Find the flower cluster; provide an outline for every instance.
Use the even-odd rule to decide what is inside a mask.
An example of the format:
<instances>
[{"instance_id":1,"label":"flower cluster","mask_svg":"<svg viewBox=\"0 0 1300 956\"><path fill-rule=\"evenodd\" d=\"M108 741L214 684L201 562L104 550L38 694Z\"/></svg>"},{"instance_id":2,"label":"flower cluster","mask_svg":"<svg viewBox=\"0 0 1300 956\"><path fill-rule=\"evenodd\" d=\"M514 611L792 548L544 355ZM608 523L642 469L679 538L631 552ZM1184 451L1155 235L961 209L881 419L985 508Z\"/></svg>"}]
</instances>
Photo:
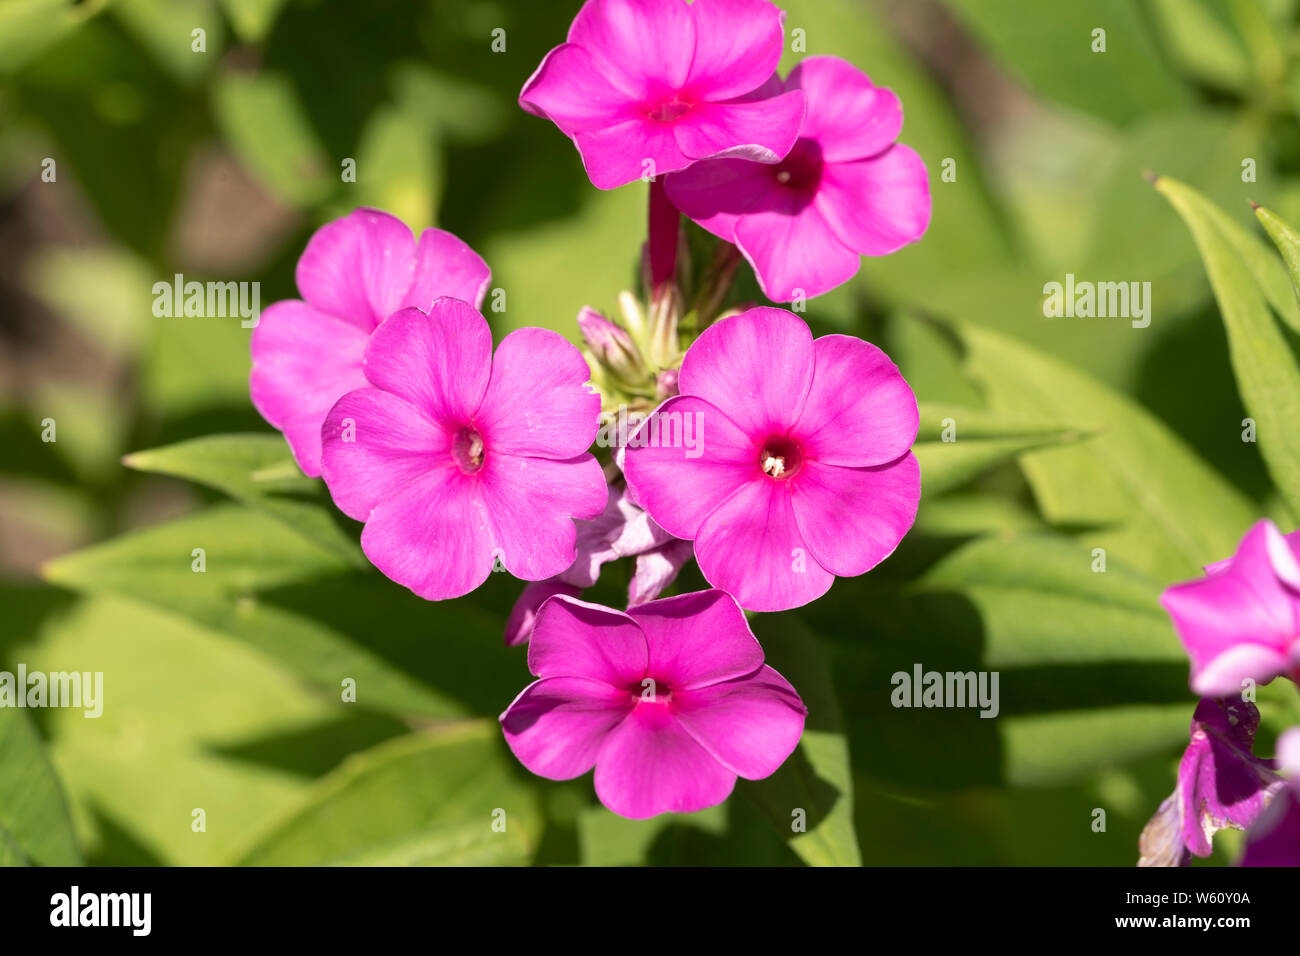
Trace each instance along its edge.
<instances>
[{"instance_id":1,"label":"flower cluster","mask_svg":"<svg viewBox=\"0 0 1300 956\"><path fill-rule=\"evenodd\" d=\"M528 644L529 685L499 718L506 741L524 766L543 777L566 780L593 770L598 799L616 813L635 818L701 809L725 800L738 778L759 779L775 772L799 744L806 711L796 690L767 664L743 612L797 608L825 594L837 576L861 575L892 553L915 519L920 493L916 399L894 363L876 346L844 334L814 338L801 316L778 308L725 306L731 282L743 259L773 302L801 301L849 280L863 255L884 255L920 238L931 216L926 169L913 151L895 143L903 119L899 99L843 60L809 57L782 82L774 73L784 45L783 13L766 0L590 0L522 89L522 108L552 121L575 143L592 183L600 189L650 181L644 298L625 292L615 317L584 307L576 320L585 353L551 330L523 328L494 343L481 304L491 278L484 260L454 235L429 229L418 238L385 212L361 209L316 231L297 266L300 299L269 307L253 338L252 398L262 415L284 434L303 472L321 476L339 510L362 523L361 548L379 571L429 601L457 598L480 586L495 567L528 582L506 625L506 644ZM636 559L624 612L579 600L609 561ZM692 281L682 213L714 247L712 262ZM692 558L712 589L660 598Z\"/></svg>"},{"instance_id":2,"label":"flower cluster","mask_svg":"<svg viewBox=\"0 0 1300 956\"><path fill-rule=\"evenodd\" d=\"M1252 750L1261 715L1253 703L1255 686L1282 677L1300 681L1300 531L1285 535L1266 519L1251 527L1233 556L1206 567L1206 577L1168 588L1161 599L1190 657L1192 690L1203 696L1193 718L1190 742L1180 764L1174 793L1164 801L1142 834L1140 865L1186 865L1192 856L1210 856L1212 835L1222 828L1248 830L1244 865L1300 865L1300 726L1279 737L1277 762L1256 757Z\"/></svg>"}]
</instances>

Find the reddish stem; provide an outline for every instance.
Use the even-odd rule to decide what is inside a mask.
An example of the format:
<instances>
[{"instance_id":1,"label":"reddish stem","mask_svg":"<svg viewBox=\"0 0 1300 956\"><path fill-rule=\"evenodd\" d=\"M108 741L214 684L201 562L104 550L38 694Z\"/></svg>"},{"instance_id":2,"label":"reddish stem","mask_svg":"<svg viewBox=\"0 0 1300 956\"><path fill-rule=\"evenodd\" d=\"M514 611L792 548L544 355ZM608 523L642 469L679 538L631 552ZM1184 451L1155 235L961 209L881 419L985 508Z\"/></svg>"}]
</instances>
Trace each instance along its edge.
<instances>
[{"instance_id":1,"label":"reddish stem","mask_svg":"<svg viewBox=\"0 0 1300 956\"><path fill-rule=\"evenodd\" d=\"M674 279L676 269L679 237L679 212L667 198L662 177L658 176L650 182L648 217L648 234L647 247L649 290L652 296L660 287Z\"/></svg>"}]
</instances>

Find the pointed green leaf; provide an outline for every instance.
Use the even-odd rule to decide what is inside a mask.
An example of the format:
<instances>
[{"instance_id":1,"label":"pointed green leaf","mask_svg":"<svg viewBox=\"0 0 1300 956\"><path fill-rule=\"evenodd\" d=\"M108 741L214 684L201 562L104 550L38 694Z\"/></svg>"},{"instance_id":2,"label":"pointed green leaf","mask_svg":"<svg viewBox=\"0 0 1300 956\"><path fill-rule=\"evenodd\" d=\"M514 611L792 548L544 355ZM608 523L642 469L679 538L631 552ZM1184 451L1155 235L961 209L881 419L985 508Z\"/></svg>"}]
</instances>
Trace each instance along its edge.
<instances>
[{"instance_id":1,"label":"pointed green leaf","mask_svg":"<svg viewBox=\"0 0 1300 956\"><path fill-rule=\"evenodd\" d=\"M1243 405L1256 423L1258 447L1275 485L1294 514L1300 514L1300 442L1295 442L1294 429L1300 418L1300 367L1288 341L1269 308L1266 297L1242 253L1226 236L1223 224L1227 217L1203 196L1176 180L1161 176L1154 187L1170 201L1192 232L1211 281L1227 333L1232 364Z\"/></svg>"},{"instance_id":2,"label":"pointed green leaf","mask_svg":"<svg viewBox=\"0 0 1300 956\"><path fill-rule=\"evenodd\" d=\"M1079 432L1062 426L1033 421L1016 416L994 415L983 409L959 406L921 404L918 441L913 448L921 467L923 497L937 494L962 485L994 467L1016 459L1022 452L1077 440Z\"/></svg>"},{"instance_id":3,"label":"pointed green leaf","mask_svg":"<svg viewBox=\"0 0 1300 956\"><path fill-rule=\"evenodd\" d=\"M243 861L245 865L299 866L306 865L515 865L529 863L540 839L541 819L534 789L509 752L494 721L472 721L390 741L352 757L316 785L301 807L263 837Z\"/></svg>"},{"instance_id":4,"label":"pointed green leaf","mask_svg":"<svg viewBox=\"0 0 1300 956\"><path fill-rule=\"evenodd\" d=\"M322 483L301 474L281 436L248 434L206 436L163 447L133 453L123 458L123 464L136 470L169 475L202 483L272 516L356 567L367 567L368 563L355 539L340 527L325 502L306 500L302 496L322 497Z\"/></svg>"},{"instance_id":5,"label":"pointed green leaf","mask_svg":"<svg viewBox=\"0 0 1300 956\"><path fill-rule=\"evenodd\" d=\"M991 411L1021 415L1027 407L1044 416L1062 419L1092 435L1066 447L1032 451L1021 456L1021 465L1043 515L1051 524L1082 527L1079 538L1111 552L1111 557L1162 580L1194 576L1206 564L1229 555L1256 516L1256 506L1195 454L1181 438L1143 407L1066 364L1000 334L967 324L952 327L966 349L966 368L984 390Z\"/></svg>"},{"instance_id":6,"label":"pointed green leaf","mask_svg":"<svg viewBox=\"0 0 1300 956\"><path fill-rule=\"evenodd\" d=\"M765 652L767 663L788 679L798 690L809 712L800 746L773 775L761 781L738 781L737 792L751 799L802 860L814 866L861 866L862 860L854 825L852 776L847 739L826 659L816 636L791 615L762 615L751 622Z\"/></svg>"},{"instance_id":7,"label":"pointed green leaf","mask_svg":"<svg viewBox=\"0 0 1300 956\"><path fill-rule=\"evenodd\" d=\"M39 735L29 716L21 710L6 705L0 708L0 865L72 866L81 863L62 789L46 754Z\"/></svg>"}]
</instances>

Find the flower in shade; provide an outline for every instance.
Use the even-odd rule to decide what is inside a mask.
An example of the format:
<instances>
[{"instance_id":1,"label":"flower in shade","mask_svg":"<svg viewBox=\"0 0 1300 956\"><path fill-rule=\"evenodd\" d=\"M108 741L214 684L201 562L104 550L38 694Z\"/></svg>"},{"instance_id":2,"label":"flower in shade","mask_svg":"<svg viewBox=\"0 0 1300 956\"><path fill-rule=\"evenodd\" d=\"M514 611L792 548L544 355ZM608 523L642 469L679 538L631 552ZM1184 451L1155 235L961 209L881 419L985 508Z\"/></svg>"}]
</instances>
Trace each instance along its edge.
<instances>
[{"instance_id":1,"label":"flower in shade","mask_svg":"<svg viewBox=\"0 0 1300 956\"><path fill-rule=\"evenodd\" d=\"M694 541L696 559L705 578L750 610L775 611L803 605L826 593L835 577L863 574L891 553L914 521L920 497L920 468L910 449L919 428L916 399L894 363L877 347L848 335L828 335L814 341L806 324L790 312L761 306L722 320L706 329L688 350L679 373L680 394L661 405L629 440L623 464L631 493L657 523L673 536ZM679 440L687 427L695 428L690 448Z\"/></svg>"},{"instance_id":2,"label":"flower in shade","mask_svg":"<svg viewBox=\"0 0 1300 956\"><path fill-rule=\"evenodd\" d=\"M572 566L552 580L527 584L514 607L506 625L506 644L513 646L527 641L534 625L537 610L553 594L579 595L598 581L602 564L626 557L635 557L635 569L628 586L628 607L652 601L669 586L693 554L691 543L674 538L657 525L644 511L632 502L624 486L612 486L605 510L597 518L577 522L577 558Z\"/></svg>"},{"instance_id":3,"label":"flower in shade","mask_svg":"<svg viewBox=\"0 0 1300 956\"><path fill-rule=\"evenodd\" d=\"M763 0L588 0L574 19L566 42L550 51L522 89L519 102L526 111L553 121L575 143L593 185L606 189L681 169L705 157L738 156L770 164L784 157L795 140L803 112L803 95L798 90L760 98L750 97L775 71L783 48L783 12Z\"/></svg>"},{"instance_id":4,"label":"flower in shade","mask_svg":"<svg viewBox=\"0 0 1300 956\"><path fill-rule=\"evenodd\" d=\"M858 271L861 256L885 256L920 238L928 227L932 207L925 164L911 148L895 142L902 125L902 104L890 90L874 86L866 75L839 58L820 56L803 59L783 85L774 77L759 95L779 95L781 90L804 92L807 113L797 142L781 162L765 166L730 157L699 163L664 180L668 197L681 211L707 230L736 245L753 267L764 293L775 302L819 295L847 281Z\"/></svg>"},{"instance_id":5,"label":"flower in shade","mask_svg":"<svg viewBox=\"0 0 1300 956\"><path fill-rule=\"evenodd\" d=\"M1191 689L1202 696L1226 696L1240 693L1246 680L1265 683L1278 676L1300 677L1300 532L1284 536L1270 520L1256 522L1241 542L1235 555L1207 567L1207 577L1168 588L1160 598L1191 658Z\"/></svg>"},{"instance_id":6,"label":"flower in shade","mask_svg":"<svg viewBox=\"0 0 1300 956\"><path fill-rule=\"evenodd\" d=\"M597 798L611 811L636 820L667 812L692 812L720 803L732 792L737 776L756 780L772 774L794 750L802 733L806 711L795 689L764 661L764 654L733 599L721 591L709 590L663 599L621 612L560 595L552 598L540 609L528 653L529 670L539 679L524 689L500 718L506 740L517 757L531 772L553 780L573 779L593 768Z\"/></svg>"},{"instance_id":7,"label":"flower in shade","mask_svg":"<svg viewBox=\"0 0 1300 956\"><path fill-rule=\"evenodd\" d=\"M507 334L493 355L489 325L476 309L458 299L437 299L428 314L413 308L396 312L376 330L365 350L363 368L368 385L344 395L329 412L323 427L323 476L339 509L366 524L360 540L367 556L386 575L422 597L435 600L461 596L484 582L496 559L515 576L528 580L544 580L571 566L576 556L574 518L594 518L606 504L607 488L600 464L587 451L598 429L599 399L584 385L590 373L579 352L555 332L530 327Z\"/></svg>"},{"instance_id":8,"label":"flower in shade","mask_svg":"<svg viewBox=\"0 0 1300 956\"><path fill-rule=\"evenodd\" d=\"M321 427L330 408L344 394L366 384L361 361L372 332L394 311L408 306L427 310L439 296L452 296L480 306L491 276L486 263L467 245L451 233L427 228L416 242L407 226L387 213L363 207L316 230L297 263L296 282L302 299L284 300L267 307L252 335L251 401L265 420L284 433L299 467L312 478L320 475Z\"/></svg>"},{"instance_id":9,"label":"flower in shade","mask_svg":"<svg viewBox=\"0 0 1300 956\"><path fill-rule=\"evenodd\" d=\"M1290 778L1288 784L1274 795L1269 805L1248 832L1242 866L1300 866L1300 727L1293 727L1280 736L1277 744L1278 762L1281 768Z\"/></svg>"},{"instance_id":10,"label":"flower in shade","mask_svg":"<svg viewBox=\"0 0 1300 956\"><path fill-rule=\"evenodd\" d=\"M1179 764L1174 792L1164 800L1141 834L1139 866L1181 866L1189 864L1192 855L1205 858L1211 854L1213 834L1224 828L1245 829L1253 823L1283 783L1273 769L1273 762L1254 756L1253 745L1260 718L1257 707L1236 697L1227 699L1207 698L1199 702L1191 723L1189 744Z\"/></svg>"}]
</instances>

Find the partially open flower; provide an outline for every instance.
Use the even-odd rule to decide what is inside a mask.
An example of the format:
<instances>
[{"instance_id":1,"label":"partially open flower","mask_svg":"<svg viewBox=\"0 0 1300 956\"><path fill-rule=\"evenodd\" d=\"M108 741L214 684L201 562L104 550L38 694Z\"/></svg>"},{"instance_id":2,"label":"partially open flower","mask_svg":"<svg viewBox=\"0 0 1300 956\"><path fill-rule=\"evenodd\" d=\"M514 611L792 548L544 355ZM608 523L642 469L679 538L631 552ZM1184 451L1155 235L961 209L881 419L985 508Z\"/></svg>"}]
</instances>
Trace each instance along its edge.
<instances>
[{"instance_id":1,"label":"partially open flower","mask_svg":"<svg viewBox=\"0 0 1300 956\"><path fill-rule=\"evenodd\" d=\"M1253 755L1254 738L1259 724L1259 712L1253 704L1236 698L1223 699L1205 698L1197 705L1191 725L1190 742L1179 764L1175 791L1166 798L1141 834L1139 866L1187 866L1192 855L1205 858L1211 854L1213 834L1224 828L1247 829L1259 816L1270 799L1284 784L1273 768L1273 762Z\"/></svg>"}]
</instances>

